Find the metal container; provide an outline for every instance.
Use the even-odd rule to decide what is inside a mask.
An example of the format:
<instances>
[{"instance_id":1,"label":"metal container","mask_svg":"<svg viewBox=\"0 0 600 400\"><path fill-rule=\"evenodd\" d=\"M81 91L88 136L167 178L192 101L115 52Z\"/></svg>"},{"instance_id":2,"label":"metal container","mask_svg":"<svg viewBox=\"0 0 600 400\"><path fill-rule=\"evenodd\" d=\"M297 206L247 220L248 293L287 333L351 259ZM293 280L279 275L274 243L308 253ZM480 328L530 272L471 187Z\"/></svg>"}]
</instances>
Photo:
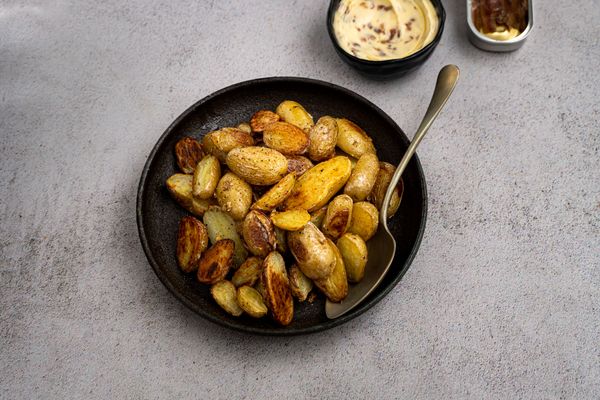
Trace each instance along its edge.
<instances>
[{"instance_id":1,"label":"metal container","mask_svg":"<svg viewBox=\"0 0 600 400\"><path fill-rule=\"evenodd\" d=\"M497 52L507 52L516 50L522 46L533 27L533 0L528 0L528 19L526 29L513 39L503 41L490 38L479 31L475 26L473 19L472 0L466 0L467 10L468 35L471 42L476 46L483 50Z\"/></svg>"}]
</instances>

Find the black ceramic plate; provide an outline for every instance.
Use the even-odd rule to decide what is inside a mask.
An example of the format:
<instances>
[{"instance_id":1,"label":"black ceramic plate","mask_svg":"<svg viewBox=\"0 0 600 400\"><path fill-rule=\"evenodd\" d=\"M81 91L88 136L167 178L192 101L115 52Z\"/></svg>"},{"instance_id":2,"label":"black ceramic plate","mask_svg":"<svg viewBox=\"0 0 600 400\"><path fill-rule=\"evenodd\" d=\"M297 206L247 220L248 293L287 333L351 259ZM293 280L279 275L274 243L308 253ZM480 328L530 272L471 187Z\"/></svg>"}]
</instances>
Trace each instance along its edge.
<instances>
[{"instance_id":1,"label":"black ceramic plate","mask_svg":"<svg viewBox=\"0 0 600 400\"><path fill-rule=\"evenodd\" d=\"M208 286L198 283L194 274L183 274L176 263L176 238L179 220L187 212L177 205L165 188L167 178L178 171L174 155L174 144L184 136L202 137L207 132L226 126L234 126L243 121L248 121L253 113L261 109L273 109L286 98L298 101L312 114L315 120L324 115L342 116L356 122L372 136L381 160L397 164L410 142L400 128L379 108L364 98L344 88L321 81L301 78L265 78L240 83L221 90L194 104L172 123L158 141L148 158L140 180L137 201L137 221L141 242L150 264L164 285L183 303L202 316L214 322L234 329L251 333L273 335L293 335L321 331L341 324L363 313L384 297L399 281L407 270L417 251L424 231L427 209L426 185L421 165L415 155L403 175L405 188L401 206L389 225L398 245L393 265L381 284L364 302L350 312L335 320L327 319L324 309L325 301L321 295L313 304L295 302L294 321L287 327L278 326L270 318L254 319L246 315L236 318L225 313L211 298Z\"/></svg>"}]
</instances>

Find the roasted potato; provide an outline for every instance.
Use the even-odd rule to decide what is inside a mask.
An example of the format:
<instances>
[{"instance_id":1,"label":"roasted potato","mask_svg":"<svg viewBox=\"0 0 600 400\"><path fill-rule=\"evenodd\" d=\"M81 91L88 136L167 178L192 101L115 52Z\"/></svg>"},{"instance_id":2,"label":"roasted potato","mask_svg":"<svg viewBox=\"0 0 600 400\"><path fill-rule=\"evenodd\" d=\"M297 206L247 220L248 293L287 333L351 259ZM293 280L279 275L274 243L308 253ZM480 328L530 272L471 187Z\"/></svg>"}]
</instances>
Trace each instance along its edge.
<instances>
[{"instance_id":1,"label":"roasted potato","mask_svg":"<svg viewBox=\"0 0 600 400\"><path fill-rule=\"evenodd\" d=\"M219 204L223 210L227 212L236 220L240 220L244 218L248 211L252 202L252 189L248 183L233 173L227 172L219 181L216 190L216 197Z\"/></svg>"},{"instance_id":2,"label":"roasted potato","mask_svg":"<svg viewBox=\"0 0 600 400\"><path fill-rule=\"evenodd\" d=\"M335 254L328 244L325 235L313 224L309 222L300 230L288 233L288 245L302 272L310 279L319 279L327 277L332 271L335 265Z\"/></svg>"},{"instance_id":3,"label":"roasted potato","mask_svg":"<svg viewBox=\"0 0 600 400\"><path fill-rule=\"evenodd\" d=\"M310 212L318 209L325 205L345 184L351 173L351 164L348 158L344 157L335 157L318 164L302 175L297 181L292 192L286 199L283 204L283 210L300 209L304 209Z\"/></svg>"},{"instance_id":4,"label":"roasted potato","mask_svg":"<svg viewBox=\"0 0 600 400\"><path fill-rule=\"evenodd\" d=\"M237 148L229 152L226 159L228 167L235 173L249 183L253 185L271 185L276 183L287 174L288 160L278 151L268 148L252 146L248 147Z\"/></svg>"},{"instance_id":5,"label":"roasted potato","mask_svg":"<svg viewBox=\"0 0 600 400\"><path fill-rule=\"evenodd\" d=\"M384 198L395 171L396 167L389 163L385 162L380 162L380 166L375 183L369 197L370 200L377 208L381 213L381 209ZM403 190L403 180L401 178L392 195L388 208L388 218L392 217L398 209L401 201Z\"/></svg>"},{"instance_id":6,"label":"roasted potato","mask_svg":"<svg viewBox=\"0 0 600 400\"><path fill-rule=\"evenodd\" d=\"M308 147L308 155L311 160L318 161L322 161L331 158L335 155L335 149L337 141L338 131L336 119L329 116L322 116L317 122L309 131L309 137L310 143Z\"/></svg>"},{"instance_id":7,"label":"roasted potato","mask_svg":"<svg viewBox=\"0 0 600 400\"><path fill-rule=\"evenodd\" d=\"M291 321L293 317L293 300L283 257L276 251L272 251L265 259L263 263L263 271L261 277L262 284L264 288L264 298L274 320L281 325L288 325Z\"/></svg>"},{"instance_id":8,"label":"roasted potato","mask_svg":"<svg viewBox=\"0 0 600 400\"><path fill-rule=\"evenodd\" d=\"M314 280L314 284L323 292L330 301L335 302L341 302L348 294L348 283L345 265L339 250L338 249L335 244L328 239L327 242L335 255L335 265L331 274L324 278Z\"/></svg>"},{"instance_id":9,"label":"roasted potato","mask_svg":"<svg viewBox=\"0 0 600 400\"><path fill-rule=\"evenodd\" d=\"M256 318L260 318L266 315L268 311L267 307L264 302L262 295L258 291L253 288L249 286L242 286L237 289L237 302L240 308L246 312L249 316Z\"/></svg>"},{"instance_id":10,"label":"roasted potato","mask_svg":"<svg viewBox=\"0 0 600 400\"><path fill-rule=\"evenodd\" d=\"M205 251L208 245L208 235L206 227L202 222L191 216L185 216L180 221L178 230L177 249L177 258L180 268L187 273L195 271L198 267L198 263L203 251Z\"/></svg>"},{"instance_id":11,"label":"roasted potato","mask_svg":"<svg viewBox=\"0 0 600 400\"><path fill-rule=\"evenodd\" d=\"M352 215L353 203L352 199L346 194L336 196L329 204L322 224L321 230L325 235L334 240L338 239L342 234L346 232L350 224Z\"/></svg>"},{"instance_id":12,"label":"roasted potato","mask_svg":"<svg viewBox=\"0 0 600 400\"><path fill-rule=\"evenodd\" d=\"M260 211L253 210L248 213L244 219L242 230L247 249L253 254L260 257L264 257L275 249L276 241L273 224L269 218Z\"/></svg>"},{"instance_id":13,"label":"roasted potato","mask_svg":"<svg viewBox=\"0 0 600 400\"><path fill-rule=\"evenodd\" d=\"M194 197L201 199L208 199L212 197L214 193L221 176L221 170L219 161L214 155L207 155L198 162L194 171L192 187Z\"/></svg>"},{"instance_id":14,"label":"roasted potato","mask_svg":"<svg viewBox=\"0 0 600 400\"><path fill-rule=\"evenodd\" d=\"M359 158L344 188L344 193L350 196L355 201L362 201L366 199L370 193L375 183L379 169L379 162L377 156L372 153L366 153Z\"/></svg>"},{"instance_id":15,"label":"roasted potato","mask_svg":"<svg viewBox=\"0 0 600 400\"><path fill-rule=\"evenodd\" d=\"M186 174L193 174L196 164L202 159L203 155L201 144L196 139L189 137L185 137L179 140L175 146L175 152L177 163L181 171Z\"/></svg>"},{"instance_id":16,"label":"roasted potato","mask_svg":"<svg viewBox=\"0 0 600 400\"><path fill-rule=\"evenodd\" d=\"M286 156L288 160L288 172L295 173L296 177L300 176L314 166L312 162L308 158L301 156L295 155L297 156Z\"/></svg>"},{"instance_id":17,"label":"roasted potato","mask_svg":"<svg viewBox=\"0 0 600 400\"><path fill-rule=\"evenodd\" d=\"M245 122L238 124L236 128L240 130L249 134L252 134L252 129L250 124Z\"/></svg>"},{"instance_id":18,"label":"roasted potato","mask_svg":"<svg viewBox=\"0 0 600 400\"><path fill-rule=\"evenodd\" d=\"M276 113L280 116L282 120L298 127L307 133L314 124L312 116L298 103L294 101L286 100L279 104L276 109Z\"/></svg>"},{"instance_id":19,"label":"roasted potato","mask_svg":"<svg viewBox=\"0 0 600 400\"><path fill-rule=\"evenodd\" d=\"M358 282L363 279L368 256L367 247L364 240L358 235L350 233L345 233L337 242L337 247L342 256L346 270L347 277L350 282Z\"/></svg>"},{"instance_id":20,"label":"roasted potato","mask_svg":"<svg viewBox=\"0 0 600 400\"><path fill-rule=\"evenodd\" d=\"M254 141L251 135L239 129L227 127L214 131L210 132L203 137L202 144L204 151L215 156L220 162L225 163L227 154L235 148L245 147L254 145Z\"/></svg>"},{"instance_id":21,"label":"roasted potato","mask_svg":"<svg viewBox=\"0 0 600 400\"><path fill-rule=\"evenodd\" d=\"M262 271L262 260L257 257L249 257L234 273L231 280L234 285L238 287L245 285L253 286L258 280Z\"/></svg>"},{"instance_id":22,"label":"roasted potato","mask_svg":"<svg viewBox=\"0 0 600 400\"><path fill-rule=\"evenodd\" d=\"M218 241L203 253L198 264L197 278L200 283L213 284L225 278L233 262L234 248L234 244L233 240L227 239L223 239Z\"/></svg>"},{"instance_id":23,"label":"roasted potato","mask_svg":"<svg viewBox=\"0 0 600 400\"><path fill-rule=\"evenodd\" d=\"M231 216L217 207L212 207L204 213L203 221L207 228L209 238L211 243L214 244L223 239L229 239L233 240L235 246L234 253L234 267L237 268L245 261L248 256L248 253L236 229L235 222Z\"/></svg>"},{"instance_id":24,"label":"roasted potato","mask_svg":"<svg viewBox=\"0 0 600 400\"><path fill-rule=\"evenodd\" d=\"M274 226L274 231L276 239L276 250L283 254L288 251L287 240L287 236L286 231L276 226Z\"/></svg>"},{"instance_id":25,"label":"roasted potato","mask_svg":"<svg viewBox=\"0 0 600 400\"><path fill-rule=\"evenodd\" d=\"M253 204L251 208L254 209L268 212L272 210L284 201L291 192L295 184L296 180L294 173L289 173L262 196Z\"/></svg>"},{"instance_id":26,"label":"roasted potato","mask_svg":"<svg viewBox=\"0 0 600 400\"><path fill-rule=\"evenodd\" d=\"M300 269L296 264L289 268L288 275L290 284L290 288L293 296L295 297L301 302L305 301L308 295L312 289L313 285L312 281L305 276Z\"/></svg>"},{"instance_id":27,"label":"roasted potato","mask_svg":"<svg viewBox=\"0 0 600 400\"><path fill-rule=\"evenodd\" d=\"M214 204L213 199L204 200L193 197L192 183L193 179L192 175L178 173L173 175L167 179L166 185L169 192L174 199L184 208L193 214L201 217L210 206Z\"/></svg>"},{"instance_id":28,"label":"roasted potato","mask_svg":"<svg viewBox=\"0 0 600 400\"><path fill-rule=\"evenodd\" d=\"M237 300L237 292L235 286L231 282L224 280L214 283L211 289L211 294L213 298L221 308L222 308L228 313L234 316L240 316L243 312L242 308L238 305Z\"/></svg>"},{"instance_id":29,"label":"roasted potato","mask_svg":"<svg viewBox=\"0 0 600 400\"><path fill-rule=\"evenodd\" d=\"M267 110L260 110L254 114L251 118L250 122L250 126L253 132L257 132L259 133L264 131L267 125L276 122L280 121L280 117L275 113L271 111Z\"/></svg>"},{"instance_id":30,"label":"roasted potato","mask_svg":"<svg viewBox=\"0 0 600 400\"><path fill-rule=\"evenodd\" d=\"M376 153L372 140L366 133L366 132L354 123L344 118L337 119L338 129L337 146L343 151L358 159L365 153Z\"/></svg>"},{"instance_id":31,"label":"roasted potato","mask_svg":"<svg viewBox=\"0 0 600 400\"><path fill-rule=\"evenodd\" d=\"M321 229L327 210L328 206L325 206L315 211L311 214L311 218L310 220L314 225L320 229Z\"/></svg>"},{"instance_id":32,"label":"roasted potato","mask_svg":"<svg viewBox=\"0 0 600 400\"><path fill-rule=\"evenodd\" d=\"M299 155L305 153L309 144L309 140L307 134L299 128L286 122L275 122L265 126L263 134L263 141L267 147L274 149L285 155Z\"/></svg>"},{"instance_id":33,"label":"roasted potato","mask_svg":"<svg viewBox=\"0 0 600 400\"><path fill-rule=\"evenodd\" d=\"M376 206L369 202L363 201L361 202L354 203L352 213L351 223L348 229L348 232L359 235L366 243L377 231L379 220L379 212L376 207Z\"/></svg>"},{"instance_id":34,"label":"roasted potato","mask_svg":"<svg viewBox=\"0 0 600 400\"><path fill-rule=\"evenodd\" d=\"M310 214L305 210L297 209L286 211L281 212L273 211L270 217L276 227L280 228L287 231L296 231L303 228L310 220L311 218Z\"/></svg>"}]
</instances>

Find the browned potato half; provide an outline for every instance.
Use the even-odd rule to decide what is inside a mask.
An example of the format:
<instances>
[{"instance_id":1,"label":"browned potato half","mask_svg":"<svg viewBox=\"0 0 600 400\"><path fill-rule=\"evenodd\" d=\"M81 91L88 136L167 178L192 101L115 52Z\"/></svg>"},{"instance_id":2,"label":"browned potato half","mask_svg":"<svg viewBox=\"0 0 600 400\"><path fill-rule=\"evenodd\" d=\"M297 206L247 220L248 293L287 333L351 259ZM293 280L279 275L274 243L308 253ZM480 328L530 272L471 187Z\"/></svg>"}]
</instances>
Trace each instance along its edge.
<instances>
[{"instance_id":1,"label":"browned potato half","mask_svg":"<svg viewBox=\"0 0 600 400\"><path fill-rule=\"evenodd\" d=\"M201 144L195 139L190 137L185 137L179 140L175 146L175 151L177 163L181 171L186 174L193 174L196 165L203 156Z\"/></svg>"},{"instance_id":2,"label":"browned potato half","mask_svg":"<svg viewBox=\"0 0 600 400\"><path fill-rule=\"evenodd\" d=\"M252 134L252 129L250 124L245 122L238 124L236 128L249 134Z\"/></svg>"},{"instance_id":3,"label":"browned potato half","mask_svg":"<svg viewBox=\"0 0 600 400\"><path fill-rule=\"evenodd\" d=\"M280 121L280 116L271 111L267 110L260 110L254 114L251 118L250 123L251 128L253 132L263 132L266 126L272 123Z\"/></svg>"},{"instance_id":4,"label":"browned potato half","mask_svg":"<svg viewBox=\"0 0 600 400\"><path fill-rule=\"evenodd\" d=\"M346 270L346 273L350 282L359 282L364 276L365 267L367 262L368 254L367 247L363 239L358 235L350 233L345 233L337 242L337 247L342 256Z\"/></svg>"},{"instance_id":5,"label":"browned potato half","mask_svg":"<svg viewBox=\"0 0 600 400\"><path fill-rule=\"evenodd\" d=\"M237 287L245 285L253 286L258 280L262 271L262 260L257 257L250 257L237 269L232 277L232 283Z\"/></svg>"},{"instance_id":6,"label":"browned potato half","mask_svg":"<svg viewBox=\"0 0 600 400\"><path fill-rule=\"evenodd\" d=\"M313 285L312 281L304 275L298 266L295 264L289 269L288 273L292 295L302 302L306 300L308 295L312 289Z\"/></svg>"},{"instance_id":7,"label":"browned potato half","mask_svg":"<svg viewBox=\"0 0 600 400\"><path fill-rule=\"evenodd\" d=\"M321 230L325 235L334 240L338 239L341 235L345 233L349 227L352 215L353 203L352 199L346 194L336 196L329 204L322 224Z\"/></svg>"},{"instance_id":8,"label":"browned potato half","mask_svg":"<svg viewBox=\"0 0 600 400\"><path fill-rule=\"evenodd\" d=\"M221 308L222 308L228 313L234 316L240 316L243 312L242 308L238 305L237 300L237 292L235 287L230 281L223 280L216 283L212 286L210 291L213 298Z\"/></svg>"},{"instance_id":9,"label":"browned potato half","mask_svg":"<svg viewBox=\"0 0 600 400\"><path fill-rule=\"evenodd\" d=\"M239 129L227 127L214 131L210 132L204 136L202 142L203 148L206 152L215 156L220 162L225 163L227 155L232 149L254 145L254 141L251 135Z\"/></svg>"},{"instance_id":10,"label":"browned potato half","mask_svg":"<svg viewBox=\"0 0 600 400\"><path fill-rule=\"evenodd\" d=\"M208 235L206 227L202 222L191 216L185 216L180 221L178 230L177 249L177 258L180 268L187 273L195 271L198 267L198 262L202 254L206 249L208 244Z\"/></svg>"},{"instance_id":11,"label":"browned potato half","mask_svg":"<svg viewBox=\"0 0 600 400\"><path fill-rule=\"evenodd\" d=\"M276 113L280 116L283 121L290 123L298 127L307 133L314 124L313 118L299 103L290 100L286 100L279 104L276 109Z\"/></svg>"},{"instance_id":12,"label":"browned potato half","mask_svg":"<svg viewBox=\"0 0 600 400\"><path fill-rule=\"evenodd\" d=\"M236 220L240 220L244 218L248 211L252 202L252 189L248 183L233 173L227 172L219 181L216 190L216 197L219 204L223 210L227 212Z\"/></svg>"},{"instance_id":13,"label":"browned potato half","mask_svg":"<svg viewBox=\"0 0 600 400\"><path fill-rule=\"evenodd\" d=\"M302 175L297 181L292 192L284 202L282 208L286 210L297 209L304 209L309 211L314 211L322 207L343 187L350 176L351 172L351 164L348 158L339 156L325 161L318 164Z\"/></svg>"},{"instance_id":14,"label":"browned potato half","mask_svg":"<svg viewBox=\"0 0 600 400\"><path fill-rule=\"evenodd\" d=\"M335 265L335 254L328 244L325 235L313 224L309 222L301 230L288 233L288 245L302 272L310 279L319 279L327 277L332 271Z\"/></svg>"},{"instance_id":15,"label":"browned potato half","mask_svg":"<svg viewBox=\"0 0 600 400\"><path fill-rule=\"evenodd\" d=\"M270 189L252 205L252 209L270 212L272 210L284 201L291 192L295 184L296 180L294 173L290 173L282 179Z\"/></svg>"},{"instance_id":16,"label":"browned potato half","mask_svg":"<svg viewBox=\"0 0 600 400\"><path fill-rule=\"evenodd\" d=\"M229 152L227 156L227 165L232 171L249 183L253 185L272 185L276 183L287 174L288 163L287 158L277 151L269 148L259 147L247 147L237 148Z\"/></svg>"},{"instance_id":17,"label":"browned potato half","mask_svg":"<svg viewBox=\"0 0 600 400\"><path fill-rule=\"evenodd\" d=\"M276 226L274 226L274 230L276 239L276 250L283 254L288 251L287 240L287 236L286 231Z\"/></svg>"},{"instance_id":18,"label":"browned potato half","mask_svg":"<svg viewBox=\"0 0 600 400\"><path fill-rule=\"evenodd\" d=\"M229 239L233 240L235 246L234 253L234 267L238 267L245 261L248 256L248 253L236 229L235 222L231 216L217 207L213 207L204 212L203 221L207 228L209 238L211 243L214 244L223 239Z\"/></svg>"},{"instance_id":19,"label":"browned potato half","mask_svg":"<svg viewBox=\"0 0 600 400\"><path fill-rule=\"evenodd\" d=\"M263 272L261 278L262 284L264 288L264 297L274 320L281 325L288 325L291 321L293 317L293 300L283 257L277 252L273 250L265 259L263 263Z\"/></svg>"},{"instance_id":20,"label":"browned potato half","mask_svg":"<svg viewBox=\"0 0 600 400\"><path fill-rule=\"evenodd\" d=\"M267 307L264 302L262 295L258 291L253 288L249 286L242 286L237 289L237 302L240 308L246 312L249 316L256 318L260 318L266 315L268 311Z\"/></svg>"},{"instance_id":21,"label":"browned potato half","mask_svg":"<svg viewBox=\"0 0 600 400\"><path fill-rule=\"evenodd\" d=\"M366 199L370 193L375 183L379 169L379 161L376 155L372 153L366 153L359 158L344 188L344 193L350 196L355 201L362 201Z\"/></svg>"},{"instance_id":22,"label":"browned potato half","mask_svg":"<svg viewBox=\"0 0 600 400\"><path fill-rule=\"evenodd\" d=\"M280 228L287 231L296 231L303 228L310 220L311 218L310 214L306 210L297 209L293 210L285 211L281 212L273 211L270 217L276 227Z\"/></svg>"},{"instance_id":23,"label":"browned potato half","mask_svg":"<svg viewBox=\"0 0 600 400\"><path fill-rule=\"evenodd\" d=\"M309 131L309 137L310 143L308 147L308 154L309 158L315 161L322 161L331 158L335 155L335 149L337 141L338 131L336 119L329 116L322 116L317 122Z\"/></svg>"},{"instance_id":24,"label":"browned potato half","mask_svg":"<svg viewBox=\"0 0 600 400\"><path fill-rule=\"evenodd\" d=\"M392 164L385 162L380 162L380 166L375 183L368 199L377 207L377 208L381 213L381 207L387 190L396 168ZM400 204L403 191L403 180L401 178L396 188L392 194L388 208L388 218L392 217L397 210Z\"/></svg>"},{"instance_id":25,"label":"browned potato half","mask_svg":"<svg viewBox=\"0 0 600 400\"><path fill-rule=\"evenodd\" d=\"M234 244L233 240L227 239L223 239L218 241L203 253L198 264L197 278L200 283L212 284L224 279L229 271L233 261L234 248Z\"/></svg>"},{"instance_id":26,"label":"browned potato half","mask_svg":"<svg viewBox=\"0 0 600 400\"><path fill-rule=\"evenodd\" d=\"M352 213L351 223L347 231L358 235L366 242L374 235L377 230L379 221L379 212L376 207L376 206L369 202L364 201L360 202L354 203Z\"/></svg>"},{"instance_id":27,"label":"browned potato half","mask_svg":"<svg viewBox=\"0 0 600 400\"><path fill-rule=\"evenodd\" d=\"M260 257L264 257L275 249L276 241L273 224L269 218L260 211L253 210L248 213L244 219L242 231L244 240L249 251L253 254Z\"/></svg>"},{"instance_id":28,"label":"browned potato half","mask_svg":"<svg viewBox=\"0 0 600 400\"><path fill-rule=\"evenodd\" d=\"M338 147L345 152L358 159L365 153L376 153L372 140L358 125L344 118L337 119L338 129L337 147Z\"/></svg>"},{"instance_id":29,"label":"browned potato half","mask_svg":"<svg viewBox=\"0 0 600 400\"><path fill-rule=\"evenodd\" d=\"M331 274L324 278L315 280L314 283L326 296L331 302L341 302L348 294L348 282L346 274L346 269L340 252L333 242L328 239L328 243L335 255L335 265Z\"/></svg>"},{"instance_id":30,"label":"browned potato half","mask_svg":"<svg viewBox=\"0 0 600 400\"><path fill-rule=\"evenodd\" d=\"M328 206L325 206L315 211L311 214L311 220L310 220L314 225L320 229L321 227L327 211Z\"/></svg>"},{"instance_id":31,"label":"browned potato half","mask_svg":"<svg viewBox=\"0 0 600 400\"><path fill-rule=\"evenodd\" d=\"M178 173L173 175L167 179L166 184L168 190L172 197L184 208L196 216L202 216L214 202L212 199L204 200L193 197L192 183L193 179L192 175Z\"/></svg>"},{"instance_id":32,"label":"browned potato half","mask_svg":"<svg viewBox=\"0 0 600 400\"><path fill-rule=\"evenodd\" d=\"M285 155L299 155L304 153L308 147L309 143L309 139L306 133L298 127L286 122L275 122L265 126L263 134L263 140L267 147L274 149Z\"/></svg>"},{"instance_id":33,"label":"browned potato half","mask_svg":"<svg viewBox=\"0 0 600 400\"><path fill-rule=\"evenodd\" d=\"M294 172L297 178L314 166L312 162L307 158L303 156L287 156L288 162L288 172Z\"/></svg>"},{"instance_id":34,"label":"browned potato half","mask_svg":"<svg viewBox=\"0 0 600 400\"><path fill-rule=\"evenodd\" d=\"M212 197L214 193L220 178L221 178L221 170L219 161L214 155L207 155L198 163L194 171L192 187L193 187L193 194L196 198L203 199L208 199Z\"/></svg>"}]
</instances>

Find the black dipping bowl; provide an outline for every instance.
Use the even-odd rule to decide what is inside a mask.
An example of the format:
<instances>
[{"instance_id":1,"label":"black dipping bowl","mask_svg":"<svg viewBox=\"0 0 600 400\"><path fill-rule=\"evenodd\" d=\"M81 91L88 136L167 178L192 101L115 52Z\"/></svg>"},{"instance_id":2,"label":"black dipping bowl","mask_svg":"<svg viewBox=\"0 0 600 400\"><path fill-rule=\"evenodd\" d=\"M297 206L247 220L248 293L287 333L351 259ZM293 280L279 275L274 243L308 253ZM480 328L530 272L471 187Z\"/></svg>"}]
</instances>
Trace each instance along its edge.
<instances>
[{"instance_id":1,"label":"black dipping bowl","mask_svg":"<svg viewBox=\"0 0 600 400\"><path fill-rule=\"evenodd\" d=\"M248 121L254 112L263 109L274 110L281 101L291 99L298 101L317 119L324 115L343 116L357 123L371 135L381 160L398 163L410 142L392 119L376 106L364 98L344 88L324 82L300 78L265 78L240 83L221 90L201 100L189 108L171 124L157 142L149 156L142 173L137 196L137 224L142 245L149 262L163 284L183 303L206 319L230 328L251 333L271 335L293 335L321 331L341 324L363 313L377 303L400 281L416 254L424 231L427 211L426 183L418 158L414 155L404 174L404 195L399 209L388 225L397 242L397 251L391 268L382 282L368 298L350 312L335 320L329 320L325 314L325 299L320 295L312 304L295 302L293 323L285 327L279 326L268 317L257 319L244 315L237 318L229 315L220 308L211 297L208 286L198 283L195 274L184 274L176 263L176 239L179 220L188 213L170 197L165 185L167 178L178 171L174 154L175 143L186 135L200 138L208 132L226 126L234 126L243 121Z\"/></svg>"},{"instance_id":2,"label":"black dipping bowl","mask_svg":"<svg viewBox=\"0 0 600 400\"><path fill-rule=\"evenodd\" d=\"M334 33L333 24L334 15L339 6L340 0L331 0L327 17L327 26L330 38L336 51L342 60L362 74L372 78L380 80L399 77L417 68L429 58L440 41L443 33L446 14L443 6L440 0L431 0L431 1L437 12L440 22L439 29L433 41L417 52L405 58L381 61L377 61L363 60L348 53L341 48Z\"/></svg>"}]
</instances>

